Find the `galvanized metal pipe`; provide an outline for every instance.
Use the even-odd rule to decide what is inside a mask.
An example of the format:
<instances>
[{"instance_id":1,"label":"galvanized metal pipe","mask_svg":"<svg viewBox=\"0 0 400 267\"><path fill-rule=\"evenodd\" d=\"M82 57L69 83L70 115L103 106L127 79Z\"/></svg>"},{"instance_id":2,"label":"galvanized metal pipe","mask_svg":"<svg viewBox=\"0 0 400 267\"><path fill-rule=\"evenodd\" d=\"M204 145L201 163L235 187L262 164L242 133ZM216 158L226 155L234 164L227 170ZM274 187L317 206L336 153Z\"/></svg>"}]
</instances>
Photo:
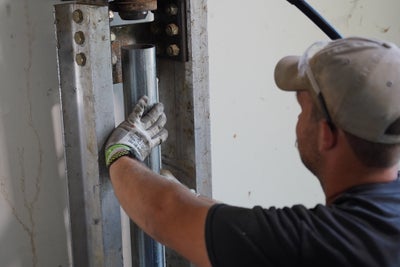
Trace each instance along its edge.
<instances>
[{"instance_id":1,"label":"galvanized metal pipe","mask_svg":"<svg viewBox=\"0 0 400 267\"><path fill-rule=\"evenodd\" d=\"M141 96L146 95L149 97L149 105L158 102L158 91L156 71L156 59L155 46L147 44L137 44L126 46L121 49L122 75L123 79L123 86L125 106L125 112L126 116L131 112L133 107L137 102ZM132 244L132 249L133 267L161 267L165 266L165 258L164 247L152 239L136 226L131 228ZM146 162L147 166L155 172L159 172L161 167L161 157L160 148L156 147L151 153Z\"/></svg>"}]
</instances>

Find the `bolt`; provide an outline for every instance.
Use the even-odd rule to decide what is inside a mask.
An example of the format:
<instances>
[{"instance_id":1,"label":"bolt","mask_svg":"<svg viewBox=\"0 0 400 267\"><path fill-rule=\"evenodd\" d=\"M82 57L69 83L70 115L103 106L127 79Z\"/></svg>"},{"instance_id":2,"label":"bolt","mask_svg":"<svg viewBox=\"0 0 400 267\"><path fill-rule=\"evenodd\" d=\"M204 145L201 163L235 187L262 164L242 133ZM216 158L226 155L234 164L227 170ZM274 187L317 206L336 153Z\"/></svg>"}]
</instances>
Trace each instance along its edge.
<instances>
[{"instance_id":1,"label":"bolt","mask_svg":"<svg viewBox=\"0 0 400 267\"><path fill-rule=\"evenodd\" d=\"M174 4L171 4L167 6L165 10L165 12L168 14L166 15L172 16L177 15L178 11L178 7Z\"/></svg>"},{"instance_id":2,"label":"bolt","mask_svg":"<svg viewBox=\"0 0 400 267\"><path fill-rule=\"evenodd\" d=\"M82 45L85 41L85 36L83 32L81 31L79 31L74 34L74 39L77 44Z\"/></svg>"},{"instance_id":3,"label":"bolt","mask_svg":"<svg viewBox=\"0 0 400 267\"><path fill-rule=\"evenodd\" d=\"M178 56L180 52L180 49L176 44L172 44L168 46L166 50L168 56Z\"/></svg>"},{"instance_id":4,"label":"bolt","mask_svg":"<svg viewBox=\"0 0 400 267\"><path fill-rule=\"evenodd\" d=\"M78 10L74 10L72 14L72 19L77 23L81 23L83 20L83 14L81 10L77 9Z\"/></svg>"},{"instance_id":5,"label":"bolt","mask_svg":"<svg viewBox=\"0 0 400 267\"><path fill-rule=\"evenodd\" d=\"M176 24L172 23L171 23L167 25L165 31L168 36L174 36L179 34L179 28Z\"/></svg>"},{"instance_id":6,"label":"bolt","mask_svg":"<svg viewBox=\"0 0 400 267\"><path fill-rule=\"evenodd\" d=\"M75 59L77 64L80 66L84 66L86 63L86 57L84 53L80 53L78 54L77 54Z\"/></svg>"}]
</instances>

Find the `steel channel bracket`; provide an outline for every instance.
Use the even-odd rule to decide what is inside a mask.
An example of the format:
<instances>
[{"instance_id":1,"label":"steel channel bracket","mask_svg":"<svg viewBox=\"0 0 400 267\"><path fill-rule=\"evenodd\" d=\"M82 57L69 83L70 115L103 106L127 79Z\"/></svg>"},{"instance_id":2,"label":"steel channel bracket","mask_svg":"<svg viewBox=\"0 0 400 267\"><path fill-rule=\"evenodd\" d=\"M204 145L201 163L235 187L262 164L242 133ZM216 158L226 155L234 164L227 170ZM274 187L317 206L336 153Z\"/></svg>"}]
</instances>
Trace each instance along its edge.
<instances>
[{"instance_id":1,"label":"steel channel bracket","mask_svg":"<svg viewBox=\"0 0 400 267\"><path fill-rule=\"evenodd\" d=\"M55 4L55 19L59 76L64 130L63 128L68 185L70 223L73 266L92 267L111 266L116 267L123 266L121 223L120 206L114 195L104 160L103 145L107 137L115 126L114 116L113 93L109 16L107 5L94 5L71 3Z\"/></svg>"},{"instance_id":2,"label":"steel channel bracket","mask_svg":"<svg viewBox=\"0 0 400 267\"><path fill-rule=\"evenodd\" d=\"M157 56L160 57L178 61L186 62L188 59L188 50L187 39L186 0L158 0L158 7L154 14L154 21L151 26L151 31L153 35L157 50Z\"/></svg>"},{"instance_id":3,"label":"steel channel bracket","mask_svg":"<svg viewBox=\"0 0 400 267\"><path fill-rule=\"evenodd\" d=\"M115 25L111 27L112 37L113 83L122 83L121 47L134 44L154 44L156 47L156 53L158 58L181 62L187 62L189 57L188 52L186 5L186 0L165 0L167 1L158 0L157 5L157 10L153 11L154 15L154 21L138 23L134 20L130 25L128 20L121 25Z\"/></svg>"}]
</instances>

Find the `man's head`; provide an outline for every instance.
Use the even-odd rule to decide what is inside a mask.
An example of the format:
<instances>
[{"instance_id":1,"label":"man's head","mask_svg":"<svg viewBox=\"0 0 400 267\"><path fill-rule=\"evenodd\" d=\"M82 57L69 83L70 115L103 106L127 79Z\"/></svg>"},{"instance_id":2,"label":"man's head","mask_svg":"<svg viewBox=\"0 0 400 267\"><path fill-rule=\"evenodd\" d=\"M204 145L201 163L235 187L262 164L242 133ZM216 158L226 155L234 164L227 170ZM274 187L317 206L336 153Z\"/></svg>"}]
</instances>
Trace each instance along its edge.
<instances>
[{"instance_id":1,"label":"man's head","mask_svg":"<svg viewBox=\"0 0 400 267\"><path fill-rule=\"evenodd\" d=\"M393 44L376 40L353 37L330 42L318 42L311 46L301 57L295 56L286 57L280 60L275 69L275 81L279 88L288 91L308 91L317 107L321 111L328 122L347 133L352 147L379 147L379 149L372 149L368 153L372 155L375 151L393 147L400 147L400 106L400 49ZM399 149L394 149L396 155L400 153ZM360 149L356 154L363 154Z\"/></svg>"}]
</instances>

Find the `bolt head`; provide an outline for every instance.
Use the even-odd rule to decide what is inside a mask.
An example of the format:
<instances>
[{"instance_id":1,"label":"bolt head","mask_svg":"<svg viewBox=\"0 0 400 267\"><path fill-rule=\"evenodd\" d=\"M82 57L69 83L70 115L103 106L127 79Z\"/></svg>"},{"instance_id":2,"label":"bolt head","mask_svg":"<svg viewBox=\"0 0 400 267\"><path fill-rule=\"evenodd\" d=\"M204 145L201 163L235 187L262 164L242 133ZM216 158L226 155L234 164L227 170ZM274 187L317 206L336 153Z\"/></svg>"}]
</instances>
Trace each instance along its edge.
<instances>
[{"instance_id":1,"label":"bolt head","mask_svg":"<svg viewBox=\"0 0 400 267\"><path fill-rule=\"evenodd\" d=\"M83 32L81 31L79 31L74 34L74 39L77 44L82 45L85 41L85 36Z\"/></svg>"},{"instance_id":2,"label":"bolt head","mask_svg":"<svg viewBox=\"0 0 400 267\"><path fill-rule=\"evenodd\" d=\"M86 63L86 55L84 53L80 53L78 54L77 54L75 58L76 62L79 66L84 66Z\"/></svg>"},{"instance_id":3,"label":"bolt head","mask_svg":"<svg viewBox=\"0 0 400 267\"><path fill-rule=\"evenodd\" d=\"M77 9L78 10L74 10L72 14L72 19L77 23L81 23L83 20L83 14L81 10Z\"/></svg>"},{"instance_id":4,"label":"bolt head","mask_svg":"<svg viewBox=\"0 0 400 267\"><path fill-rule=\"evenodd\" d=\"M167 6L165 10L165 12L168 14L166 15L172 16L177 15L178 11L178 7L174 4L171 4Z\"/></svg>"},{"instance_id":5,"label":"bolt head","mask_svg":"<svg viewBox=\"0 0 400 267\"><path fill-rule=\"evenodd\" d=\"M172 44L167 47L166 52L168 56L178 56L180 52L180 48L175 44Z\"/></svg>"},{"instance_id":6,"label":"bolt head","mask_svg":"<svg viewBox=\"0 0 400 267\"><path fill-rule=\"evenodd\" d=\"M172 23L171 23L167 25L165 31L168 36L174 36L179 34L179 28L176 24Z\"/></svg>"}]
</instances>

